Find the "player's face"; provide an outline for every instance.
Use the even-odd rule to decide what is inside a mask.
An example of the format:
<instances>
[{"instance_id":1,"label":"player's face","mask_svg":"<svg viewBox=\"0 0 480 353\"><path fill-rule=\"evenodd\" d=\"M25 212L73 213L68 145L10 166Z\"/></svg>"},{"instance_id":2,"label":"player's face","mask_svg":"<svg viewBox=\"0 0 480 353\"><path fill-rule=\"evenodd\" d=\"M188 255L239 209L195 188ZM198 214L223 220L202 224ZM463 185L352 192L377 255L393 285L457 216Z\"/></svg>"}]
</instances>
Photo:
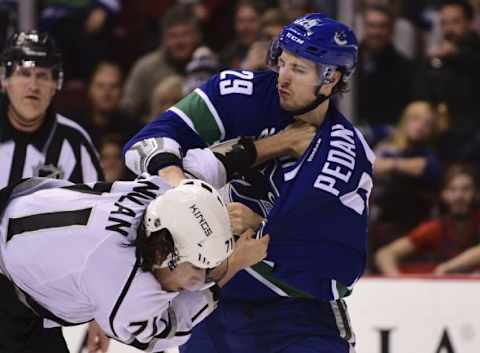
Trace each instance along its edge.
<instances>
[{"instance_id":1,"label":"player's face","mask_svg":"<svg viewBox=\"0 0 480 353\"><path fill-rule=\"evenodd\" d=\"M206 286L206 269L199 268L194 266L188 262L178 264L172 271L168 268L163 268L156 271L156 276L164 290L171 292L175 292L183 290L193 291L201 289Z\"/></svg>"},{"instance_id":2,"label":"player's face","mask_svg":"<svg viewBox=\"0 0 480 353\"><path fill-rule=\"evenodd\" d=\"M44 117L46 111L56 91L56 81L54 80L52 70L47 68L37 67L28 67L17 66L13 71L9 78L4 82L6 92L9 98L11 111L14 116L15 124L23 127L27 127L37 122Z\"/></svg>"},{"instance_id":3,"label":"player's face","mask_svg":"<svg viewBox=\"0 0 480 353\"><path fill-rule=\"evenodd\" d=\"M315 100L315 91L319 84L319 81L316 64L312 62L294 55L284 50L278 60L278 71L279 73L277 87L280 99L280 103L283 108L288 111L293 111L307 106Z\"/></svg>"},{"instance_id":4,"label":"player's face","mask_svg":"<svg viewBox=\"0 0 480 353\"><path fill-rule=\"evenodd\" d=\"M451 214L456 215L463 215L467 213L470 209L475 197L475 187L474 182L471 176L466 174L459 174L452 178L442 193L442 198L444 202L448 208Z\"/></svg>"}]
</instances>

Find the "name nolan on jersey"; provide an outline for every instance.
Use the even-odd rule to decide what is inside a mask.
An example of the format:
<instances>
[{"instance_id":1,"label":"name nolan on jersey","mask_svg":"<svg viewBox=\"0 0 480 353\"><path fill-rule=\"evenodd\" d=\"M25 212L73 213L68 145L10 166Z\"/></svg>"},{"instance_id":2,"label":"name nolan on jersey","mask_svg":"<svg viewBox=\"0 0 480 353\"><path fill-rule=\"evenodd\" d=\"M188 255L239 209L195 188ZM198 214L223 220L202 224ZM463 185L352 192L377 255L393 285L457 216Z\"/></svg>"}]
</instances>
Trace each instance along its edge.
<instances>
[{"instance_id":1,"label":"name nolan on jersey","mask_svg":"<svg viewBox=\"0 0 480 353\"><path fill-rule=\"evenodd\" d=\"M128 206L133 203L139 205L146 205L154 199L158 195L152 191L158 190L159 186L147 180L139 180L138 182L139 186L134 187L131 192L122 195L114 204L116 208L111 211L110 212L108 220L111 223L104 228L107 230L114 231L125 237L127 237L136 215L135 211Z\"/></svg>"},{"instance_id":2,"label":"name nolan on jersey","mask_svg":"<svg viewBox=\"0 0 480 353\"><path fill-rule=\"evenodd\" d=\"M337 197L340 193L339 189L335 187L339 180L345 183L348 183L353 173L355 166L356 149L354 137L354 131L347 129L342 124L337 124L331 127L331 133L330 148L321 172L318 176L314 185L315 187L330 193Z\"/></svg>"}]
</instances>

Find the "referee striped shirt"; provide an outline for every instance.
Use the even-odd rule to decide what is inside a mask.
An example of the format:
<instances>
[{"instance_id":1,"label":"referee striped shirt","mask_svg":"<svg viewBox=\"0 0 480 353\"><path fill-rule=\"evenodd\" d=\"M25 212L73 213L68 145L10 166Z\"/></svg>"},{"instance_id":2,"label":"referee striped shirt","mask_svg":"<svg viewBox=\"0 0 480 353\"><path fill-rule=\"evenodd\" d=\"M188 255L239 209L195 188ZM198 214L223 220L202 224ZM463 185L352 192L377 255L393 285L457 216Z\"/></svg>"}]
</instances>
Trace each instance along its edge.
<instances>
[{"instance_id":1,"label":"referee striped shirt","mask_svg":"<svg viewBox=\"0 0 480 353\"><path fill-rule=\"evenodd\" d=\"M89 136L83 128L73 121L53 112L51 106L47 112L47 117L40 129L33 133L29 134L18 131L9 123L7 116L7 102L3 96L0 109L0 189L23 178L34 176L50 177L69 180L76 183L85 183L103 180L103 176L100 166L97 152Z\"/></svg>"}]
</instances>

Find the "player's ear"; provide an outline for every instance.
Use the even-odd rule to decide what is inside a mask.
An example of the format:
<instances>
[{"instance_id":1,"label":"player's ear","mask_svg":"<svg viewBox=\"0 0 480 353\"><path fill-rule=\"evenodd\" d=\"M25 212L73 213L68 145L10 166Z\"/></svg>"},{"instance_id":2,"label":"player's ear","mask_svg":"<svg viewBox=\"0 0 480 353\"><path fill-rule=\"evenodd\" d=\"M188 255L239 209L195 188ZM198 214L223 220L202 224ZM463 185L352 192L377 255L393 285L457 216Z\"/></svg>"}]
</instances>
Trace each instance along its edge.
<instances>
[{"instance_id":1,"label":"player's ear","mask_svg":"<svg viewBox=\"0 0 480 353\"><path fill-rule=\"evenodd\" d=\"M342 73L338 70L336 70L333 76L333 80L331 82L332 87L334 87L338 84L342 77Z\"/></svg>"},{"instance_id":2,"label":"player's ear","mask_svg":"<svg viewBox=\"0 0 480 353\"><path fill-rule=\"evenodd\" d=\"M342 75L340 71L338 70L336 70L332 76L328 83L324 83L321 87L321 88L320 92L325 95L329 96L332 92L334 88L339 82L341 79Z\"/></svg>"}]
</instances>

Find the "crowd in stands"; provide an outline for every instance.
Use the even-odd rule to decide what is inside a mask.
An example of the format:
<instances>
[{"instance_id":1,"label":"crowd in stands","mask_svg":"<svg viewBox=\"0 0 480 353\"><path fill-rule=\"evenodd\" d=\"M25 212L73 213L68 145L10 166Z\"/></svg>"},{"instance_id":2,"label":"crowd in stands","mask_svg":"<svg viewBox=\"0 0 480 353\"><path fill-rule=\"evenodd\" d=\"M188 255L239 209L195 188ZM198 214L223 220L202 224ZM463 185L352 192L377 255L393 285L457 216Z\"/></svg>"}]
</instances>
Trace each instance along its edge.
<instances>
[{"instance_id":1,"label":"crowd in stands","mask_svg":"<svg viewBox=\"0 0 480 353\"><path fill-rule=\"evenodd\" d=\"M403 272L452 273L477 271L480 258L480 215L477 175L480 171L480 96L476 88L480 80L480 0L442 0L404 1L398 0L362 0L357 2L352 25L360 41L359 58L351 90L354 107L353 121L365 134L377 157L374 168L374 185L370 208L370 251L369 272L395 275ZM214 74L225 68L266 69L266 58L270 44L287 22L307 12L323 12L338 18L337 0L164 0L80 0L76 1L46 0L38 2L38 29L52 34L63 54L65 73L64 89L57 94L55 105L59 111L74 119L87 130L99 151L101 164L107 181L133 178L123 165L121 149L128 138ZM15 25L15 1L0 1L0 46Z\"/></svg>"}]
</instances>

